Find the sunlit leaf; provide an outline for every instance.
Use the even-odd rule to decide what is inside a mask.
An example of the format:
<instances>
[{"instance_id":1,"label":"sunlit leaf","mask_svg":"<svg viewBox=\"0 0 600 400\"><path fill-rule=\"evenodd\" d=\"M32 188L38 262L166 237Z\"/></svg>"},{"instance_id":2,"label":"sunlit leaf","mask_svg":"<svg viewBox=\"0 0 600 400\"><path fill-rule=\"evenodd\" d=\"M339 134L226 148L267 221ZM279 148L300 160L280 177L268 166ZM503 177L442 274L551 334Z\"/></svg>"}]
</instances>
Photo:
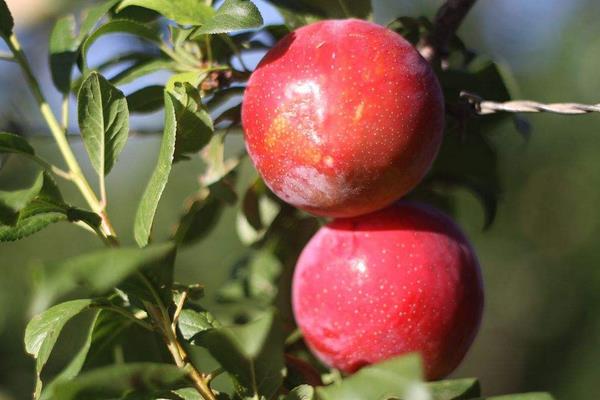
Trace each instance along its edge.
<instances>
[{"instance_id":1,"label":"sunlit leaf","mask_svg":"<svg viewBox=\"0 0 600 400\"><path fill-rule=\"evenodd\" d=\"M105 176L110 172L120 153L124 147L128 137L129 129L129 115L127 103L124 95L103 77L93 71L83 83L78 95L78 114L79 124L83 141L93 167L100 176Z\"/></svg>"},{"instance_id":2,"label":"sunlit leaf","mask_svg":"<svg viewBox=\"0 0 600 400\"><path fill-rule=\"evenodd\" d=\"M59 19L55 24L50 36L49 50L50 56L50 69L54 85L61 93L66 94L70 92L71 75L78 56L77 51L78 44L75 32L75 18L71 15Z\"/></svg>"},{"instance_id":3,"label":"sunlit leaf","mask_svg":"<svg viewBox=\"0 0 600 400\"><path fill-rule=\"evenodd\" d=\"M175 148L177 125L174 106L174 101L169 93L165 92L164 96L165 112L165 125L157 162L156 166L140 202L136 214L134 225L134 234L137 244L142 247L148 245L154 218L160 199L168 181L172 166Z\"/></svg>"},{"instance_id":4,"label":"sunlit leaf","mask_svg":"<svg viewBox=\"0 0 600 400\"><path fill-rule=\"evenodd\" d=\"M212 18L208 20L199 28L195 31L192 37L193 38L203 34L209 34L226 33L246 29L258 28L263 24L263 20L259 10L250 0L225 0Z\"/></svg>"},{"instance_id":5,"label":"sunlit leaf","mask_svg":"<svg viewBox=\"0 0 600 400\"><path fill-rule=\"evenodd\" d=\"M117 10L119 11L129 6L138 6L153 10L178 23L184 25L199 25L204 23L214 15L214 10L202 0L179 0L175 1L167 0L124 0L119 6Z\"/></svg>"}]
</instances>

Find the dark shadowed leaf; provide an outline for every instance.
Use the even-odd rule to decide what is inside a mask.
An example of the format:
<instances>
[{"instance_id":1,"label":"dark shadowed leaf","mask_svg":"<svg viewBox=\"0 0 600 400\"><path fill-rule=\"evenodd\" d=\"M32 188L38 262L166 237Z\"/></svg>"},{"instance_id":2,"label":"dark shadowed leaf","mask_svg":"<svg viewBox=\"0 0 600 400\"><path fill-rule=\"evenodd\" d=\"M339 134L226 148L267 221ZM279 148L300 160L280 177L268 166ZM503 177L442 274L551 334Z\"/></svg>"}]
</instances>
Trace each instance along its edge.
<instances>
[{"instance_id":1,"label":"dark shadowed leaf","mask_svg":"<svg viewBox=\"0 0 600 400\"><path fill-rule=\"evenodd\" d=\"M85 223L93 229L97 229L100 223L100 218L97 214L75 208L65 204L59 191L57 186L47 173L43 173L43 185L39 191L14 217L10 224L4 224L0 223L0 242L7 241L13 241L21 239L37 232L52 223L60 221L81 221Z\"/></svg>"},{"instance_id":2,"label":"dark shadowed leaf","mask_svg":"<svg viewBox=\"0 0 600 400\"><path fill-rule=\"evenodd\" d=\"M75 33L75 20L74 16L70 15L59 19L55 24L50 36L49 50L50 56L50 66L53 82L56 88L63 94L68 94L70 90L71 77L72 71L78 57L77 50L78 45Z\"/></svg>"},{"instance_id":3,"label":"dark shadowed leaf","mask_svg":"<svg viewBox=\"0 0 600 400\"><path fill-rule=\"evenodd\" d=\"M145 249L133 248L116 248L104 249L71 258L48 266L43 280L40 284L36 294L39 303L47 303L64 296L79 288L90 294L100 294L109 290L118 285L133 273L168 256L173 250L173 244L167 243L149 247Z\"/></svg>"},{"instance_id":4,"label":"dark shadowed leaf","mask_svg":"<svg viewBox=\"0 0 600 400\"><path fill-rule=\"evenodd\" d=\"M366 367L344 380L339 384L316 388L319 398L323 400L336 400L340 399L349 400L408 398L430 399L426 386L421 381L421 365L420 358L416 355L409 355L391 359L383 362Z\"/></svg>"},{"instance_id":5,"label":"dark shadowed leaf","mask_svg":"<svg viewBox=\"0 0 600 400\"><path fill-rule=\"evenodd\" d=\"M99 38L107 34L114 33L127 33L152 43L160 43L160 37L156 31L145 25L137 22L126 20L114 20L102 25L84 40L81 46L82 67L85 71L87 68L87 55L90 48Z\"/></svg>"},{"instance_id":6,"label":"dark shadowed leaf","mask_svg":"<svg viewBox=\"0 0 600 400\"><path fill-rule=\"evenodd\" d=\"M43 391L41 395L41 400L50 400L55 397L54 392L54 388L58 383L71 380L72 379L79 374L83 366L92 343L93 334L100 315L104 311L96 310L92 319L84 342L80 349L65 368Z\"/></svg>"},{"instance_id":7,"label":"dark shadowed leaf","mask_svg":"<svg viewBox=\"0 0 600 400\"><path fill-rule=\"evenodd\" d=\"M93 71L83 83L78 95L78 119L82 137L92 165L96 171L101 177L107 175L111 170L127 140L129 131L129 115L127 103L124 95L103 77Z\"/></svg>"},{"instance_id":8,"label":"dark shadowed leaf","mask_svg":"<svg viewBox=\"0 0 600 400\"><path fill-rule=\"evenodd\" d=\"M428 383L427 386L431 394L433 400L465 400L472 399L481 395L480 390L480 385L477 379L469 378L465 379L447 380Z\"/></svg>"},{"instance_id":9,"label":"dark shadowed leaf","mask_svg":"<svg viewBox=\"0 0 600 400\"><path fill-rule=\"evenodd\" d=\"M6 0L0 0L0 33L4 38L8 38L12 35L12 31L14 27L14 21L9 9L5 1Z\"/></svg>"},{"instance_id":10,"label":"dark shadowed leaf","mask_svg":"<svg viewBox=\"0 0 600 400\"><path fill-rule=\"evenodd\" d=\"M158 398L150 395L155 395L178 386L184 379L186 371L173 365L165 364L141 363L132 363L130 364L118 364L97 369L84 373L71 381L57 385L55 391L57 399L66 400L112 399L121 398L126 394L133 393L144 395L146 399L153 399Z\"/></svg>"},{"instance_id":11,"label":"dark shadowed leaf","mask_svg":"<svg viewBox=\"0 0 600 400\"><path fill-rule=\"evenodd\" d=\"M172 96L165 92L164 94L165 114L165 125L157 162L153 173L147 186L137 210L134 225L134 234L137 244L142 247L148 244L155 214L161 197L170 175L175 148L177 125Z\"/></svg>"},{"instance_id":12,"label":"dark shadowed leaf","mask_svg":"<svg viewBox=\"0 0 600 400\"><path fill-rule=\"evenodd\" d=\"M129 111L132 113L149 113L154 112L162 108L164 104L164 87L162 86L155 85L143 88L127 96L127 100Z\"/></svg>"},{"instance_id":13,"label":"dark shadowed leaf","mask_svg":"<svg viewBox=\"0 0 600 400\"><path fill-rule=\"evenodd\" d=\"M279 8L288 24L294 27L314 21L318 19L329 18L349 18L351 17L366 18L371 14L372 10L371 0L274 0L270 1Z\"/></svg>"},{"instance_id":14,"label":"dark shadowed leaf","mask_svg":"<svg viewBox=\"0 0 600 400\"><path fill-rule=\"evenodd\" d=\"M33 182L26 188L10 191L0 191L0 224L7 224L7 225L16 223L18 213L38 195L42 188L44 180L44 174L40 171Z\"/></svg>"},{"instance_id":15,"label":"dark shadowed leaf","mask_svg":"<svg viewBox=\"0 0 600 400\"><path fill-rule=\"evenodd\" d=\"M121 0L105 0L89 8L85 11L84 16L81 22L79 34L77 38L77 43L81 44L90 33L96 26L100 21L109 11L109 10Z\"/></svg>"},{"instance_id":16,"label":"dark shadowed leaf","mask_svg":"<svg viewBox=\"0 0 600 400\"><path fill-rule=\"evenodd\" d=\"M212 34L233 32L238 30L258 28L263 24L263 19L257 7L249 0L225 0L212 18L208 20L199 28L194 33L192 37L193 38L203 34Z\"/></svg>"},{"instance_id":17,"label":"dark shadowed leaf","mask_svg":"<svg viewBox=\"0 0 600 400\"><path fill-rule=\"evenodd\" d=\"M247 190L242 202L242 206L237 216L237 232L243 244L249 245L260 241L265 235L267 231L281 210L280 204L269 196L268 191L262 180L258 179Z\"/></svg>"},{"instance_id":18,"label":"dark shadowed leaf","mask_svg":"<svg viewBox=\"0 0 600 400\"><path fill-rule=\"evenodd\" d=\"M237 394L244 398L271 398L277 391L282 384L284 368L283 349L283 332L276 314L271 310L258 319L245 325L212 329L201 332L193 338L195 344L205 347L211 354L231 376L235 383Z\"/></svg>"},{"instance_id":19,"label":"dark shadowed leaf","mask_svg":"<svg viewBox=\"0 0 600 400\"><path fill-rule=\"evenodd\" d=\"M36 387L36 394L39 396L42 384L40 378L41 371L48 360L55 344L61 331L67 322L76 315L86 309L92 304L92 300L86 299L71 301L59 304L34 317L28 324L26 329L24 338L26 351L36 359L36 371L38 377Z\"/></svg>"},{"instance_id":20,"label":"dark shadowed leaf","mask_svg":"<svg viewBox=\"0 0 600 400\"><path fill-rule=\"evenodd\" d=\"M33 148L24 137L17 135L5 132L0 132L0 154L7 153L14 153L26 155L34 155L35 153Z\"/></svg>"},{"instance_id":21,"label":"dark shadowed leaf","mask_svg":"<svg viewBox=\"0 0 600 400\"><path fill-rule=\"evenodd\" d=\"M195 87L188 83L184 83L176 82L171 93L177 122L175 151L174 156L174 162L187 159L189 154L196 153L202 149L210 140L214 130L212 120L202 103L199 90Z\"/></svg>"},{"instance_id":22,"label":"dark shadowed leaf","mask_svg":"<svg viewBox=\"0 0 600 400\"><path fill-rule=\"evenodd\" d=\"M173 68L175 64L171 61L166 59L140 59L131 66L116 74L110 81L115 85L123 85L134 81L139 78L152 73L163 70L169 70Z\"/></svg>"},{"instance_id":23,"label":"dark shadowed leaf","mask_svg":"<svg viewBox=\"0 0 600 400\"><path fill-rule=\"evenodd\" d=\"M153 10L170 19L182 25L199 25L204 23L214 15L214 10L202 0L179 0L175 1L169 0L124 0L118 8L118 11L130 6L138 6Z\"/></svg>"}]
</instances>

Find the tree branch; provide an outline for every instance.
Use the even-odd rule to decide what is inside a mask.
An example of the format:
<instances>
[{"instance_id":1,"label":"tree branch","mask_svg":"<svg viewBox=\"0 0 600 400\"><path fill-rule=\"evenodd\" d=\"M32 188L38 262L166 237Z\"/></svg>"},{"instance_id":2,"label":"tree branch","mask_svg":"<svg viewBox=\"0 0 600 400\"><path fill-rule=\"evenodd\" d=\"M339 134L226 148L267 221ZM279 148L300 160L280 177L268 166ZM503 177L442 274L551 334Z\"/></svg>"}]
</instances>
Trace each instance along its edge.
<instances>
[{"instance_id":1,"label":"tree branch","mask_svg":"<svg viewBox=\"0 0 600 400\"><path fill-rule=\"evenodd\" d=\"M439 9L434 20L434 25L431 33L424 38L417 46L422 56L431 63L437 63L448 54L448 44L469 11L477 0L447 0Z\"/></svg>"},{"instance_id":2,"label":"tree branch","mask_svg":"<svg viewBox=\"0 0 600 400\"><path fill-rule=\"evenodd\" d=\"M516 100L505 102L498 102L485 100L474 94L466 92L462 92L461 97L471 104L478 115L483 115L501 112L520 113L536 113L543 112L567 115L577 115L595 112L600 112L600 103L593 105L574 103L551 103L547 104L526 100Z\"/></svg>"}]
</instances>

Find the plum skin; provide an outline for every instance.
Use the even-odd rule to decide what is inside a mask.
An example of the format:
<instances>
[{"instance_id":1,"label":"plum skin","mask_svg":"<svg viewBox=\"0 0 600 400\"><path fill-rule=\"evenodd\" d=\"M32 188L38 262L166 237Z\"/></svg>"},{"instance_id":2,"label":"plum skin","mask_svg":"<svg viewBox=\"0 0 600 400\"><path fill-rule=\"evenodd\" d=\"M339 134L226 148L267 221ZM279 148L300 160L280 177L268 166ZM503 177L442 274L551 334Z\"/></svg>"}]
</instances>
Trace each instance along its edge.
<instances>
[{"instance_id":1,"label":"plum skin","mask_svg":"<svg viewBox=\"0 0 600 400\"><path fill-rule=\"evenodd\" d=\"M354 218L338 219L320 229L303 250L295 269L292 286L292 301L295 319L310 349L325 364L349 373L367 365L410 352L420 352L423 359L426 379L433 380L445 377L459 365L475 337L481 320L484 300L480 267L473 249L464 235L451 219L433 208L412 203L401 203L370 214Z\"/></svg>"},{"instance_id":2,"label":"plum skin","mask_svg":"<svg viewBox=\"0 0 600 400\"><path fill-rule=\"evenodd\" d=\"M242 121L248 153L261 176L272 191L285 201L312 214L333 217L348 217L368 213L387 206L408 192L421 181L428 170L440 147L444 123L444 101L438 81L430 66L409 43L399 35L381 26L369 22L351 19L322 21L301 28L287 35L268 52L249 79L242 106Z\"/></svg>"}]
</instances>

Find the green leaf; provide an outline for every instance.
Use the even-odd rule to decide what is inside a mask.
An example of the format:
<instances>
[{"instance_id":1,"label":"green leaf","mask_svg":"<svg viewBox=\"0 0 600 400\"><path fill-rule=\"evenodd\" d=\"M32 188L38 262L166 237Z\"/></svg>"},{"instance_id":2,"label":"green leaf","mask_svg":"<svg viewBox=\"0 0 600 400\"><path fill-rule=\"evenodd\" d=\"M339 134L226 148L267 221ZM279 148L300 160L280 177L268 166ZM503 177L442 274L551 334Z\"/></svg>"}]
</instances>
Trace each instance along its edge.
<instances>
[{"instance_id":1,"label":"green leaf","mask_svg":"<svg viewBox=\"0 0 600 400\"><path fill-rule=\"evenodd\" d=\"M75 35L75 18L71 15L59 19L54 26L50 36L49 50L50 56L50 69L54 85L62 94L69 94L72 71L78 56L77 50L78 46L77 39Z\"/></svg>"},{"instance_id":2,"label":"green leaf","mask_svg":"<svg viewBox=\"0 0 600 400\"><path fill-rule=\"evenodd\" d=\"M178 327L183 337L187 340L189 340L199 333L207 330L220 327L219 323L209 311L197 311L190 309L183 309L178 320Z\"/></svg>"},{"instance_id":3,"label":"green leaf","mask_svg":"<svg viewBox=\"0 0 600 400\"><path fill-rule=\"evenodd\" d=\"M34 155L35 153L33 148L23 136L17 135L5 132L0 132L0 154L9 153L13 153L27 155Z\"/></svg>"},{"instance_id":4,"label":"green leaf","mask_svg":"<svg viewBox=\"0 0 600 400\"><path fill-rule=\"evenodd\" d=\"M81 53L83 65L83 69L87 71L87 55L90 48L99 38L107 34L114 33L127 33L150 42L158 44L160 43L160 37L155 31L143 24L137 22L126 20L113 20L101 26L84 40L81 46Z\"/></svg>"},{"instance_id":5,"label":"green leaf","mask_svg":"<svg viewBox=\"0 0 600 400\"><path fill-rule=\"evenodd\" d=\"M447 380L435 382L427 383L427 386L432 396L432 400L468 400L480 396L480 385L477 379L467 378L468 379Z\"/></svg>"},{"instance_id":6,"label":"green leaf","mask_svg":"<svg viewBox=\"0 0 600 400\"><path fill-rule=\"evenodd\" d=\"M0 0L0 35L7 39L11 36L14 26L14 21L9 9L5 1L6 0Z\"/></svg>"},{"instance_id":7,"label":"green leaf","mask_svg":"<svg viewBox=\"0 0 600 400\"><path fill-rule=\"evenodd\" d=\"M164 104L164 86L152 85L141 89L127 96L127 100L129 111L132 113L149 113L154 112L162 108Z\"/></svg>"},{"instance_id":8,"label":"green leaf","mask_svg":"<svg viewBox=\"0 0 600 400\"><path fill-rule=\"evenodd\" d=\"M40 378L41 371L48 360L55 344L61 331L67 322L76 315L89 307L93 302L88 299L71 301L59 304L36 316L29 322L26 328L24 341L27 353L31 354L36 360L36 367L37 379L36 390L37 398L40 393L42 385Z\"/></svg>"},{"instance_id":9,"label":"green leaf","mask_svg":"<svg viewBox=\"0 0 600 400\"><path fill-rule=\"evenodd\" d=\"M548 393L535 392L537 393L531 393L517 394L489 397L478 399L481 400L554 400L554 397ZM477 400L476 398L472 400Z\"/></svg>"},{"instance_id":10,"label":"green leaf","mask_svg":"<svg viewBox=\"0 0 600 400\"><path fill-rule=\"evenodd\" d=\"M94 6L87 9L83 18L81 22L79 34L77 38L77 43L81 44L95 27L98 23L109 11L115 5L122 0L105 0Z\"/></svg>"},{"instance_id":11,"label":"green leaf","mask_svg":"<svg viewBox=\"0 0 600 400\"><path fill-rule=\"evenodd\" d=\"M280 204L268 195L268 191L262 180L258 179L247 190L242 202L242 206L237 215L237 229L238 235L243 244L248 245L254 244L262 239L281 210Z\"/></svg>"},{"instance_id":12,"label":"green leaf","mask_svg":"<svg viewBox=\"0 0 600 400\"><path fill-rule=\"evenodd\" d=\"M270 398L274 395L282 384L284 368L283 349L283 332L278 319L272 310L260 318L246 325L211 329L201 332L193 338L195 344L205 347L230 375L236 384L236 391L239 396L257 398L261 397Z\"/></svg>"},{"instance_id":13,"label":"green leaf","mask_svg":"<svg viewBox=\"0 0 600 400\"><path fill-rule=\"evenodd\" d=\"M199 25L204 23L214 15L214 10L202 0L179 0L175 1L169 0L125 0L118 6L117 12L129 6L138 6L153 10L172 20L181 25Z\"/></svg>"},{"instance_id":14,"label":"green leaf","mask_svg":"<svg viewBox=\"0 0 600 400\"><path fill-rule=\"evenodd\" d=\"M174 158L174 162L189 159L188 155L192 153L196 153L206 145L211 139L214 129L212 121L201 100L199 90L188 83L175 83L172 93L173 103L175 111L177 125Z\"/></svg>"},{"instance_id":15,"label":"green leaf","mask_svg":"<svg viewBox=\"0 0 600 400\"><path fill-rule=\"evenodd\" d=\"M84 343L80 349L65 368L44 390L41 394L41 400L50 400L55 397L54 392L55 386L61 382L68 381L78 375L83 367L93 340L94 333L100 314L104 312L100 310L96 310L90 324Z\"/></svg>"},{"instance_id":16,"label":"green leaf","mask_svg":"<svg viewBox=\"0 0 600 400\"><path fill-rule=\"evenodd\" d=\"M313 22L319 19L330 18L348 18L353 17L365 19L372 13L372 7L371 0L276 0L272 0L271 3L278 7L287 23L293 27Z\"/></svg>"},{"instance_id":17,"label":"green leaf","mask_svg":"<svg viewBox=\"0 0 600 400\"><path fill-rule=\"evenodd\" d=\"M129 130L129 115L127 102L123 93L110 84L107 80L96 72L92 72L83 83L78 95L78 117L82 137L92 165L101 178L109 173L126 143Z\"/></svg>"},{"instance_id":18,"label":"green leaf","mask_svg":"<svg viewBox=\"0 0 600 400\"><path fill-rule=\"evenodd\" d=\"M9 219L16 218L16 214L34 199L40 192L43 186L44 180L44 174L40 171L32 184L28 188L12 191L0 191L0 223L4 223L7 224L17 222L15 221L7 221L5 218L5 212L9 212L14 217Z\"/></svg>"},{"instance_id":19,"label":"green leaf","mask_svg":"<svg viewBox=\"0 0 600 400\"><path fill-rule=\"evenodd\" d=\"M173 394L177 395L179 399L186 400L204 400L204 399L198 392L195 388L184 388L173 391Z\"/></svg>"},{"instance_id":20,"label":"green leaf","mask_svg":"<svg viewBox=\"0 0 600 400\"><path fill-rule=\"evenodd\" d=\"M110 81L115 85L123 85L134 81L139 78L152 73L163 70L171 70L175 67L172 61L165 59L142 59L114 76Z\"/></svg>"},{"instance_id":21,"label":"green leaf","mask_svg":"<svg viewBox=\"0 0 600 400\"><path fill-rule=\"evenodd\" d=\"M12 224L4 225L0 224L0 242L18 240L35 233L52 223L60 221L81 221L85 223L93 229L97 229L101 221L97 214L75 208L65 204L56 185L49 175L45 173L43 175L43 184L39 192L26 206L21 209Z\"/></svg>"},{"instance_id":22,"label":"green leaf","mask_svg":"<svg viewBox=\"0 0 600 400\"><path fill-rule=\"evenodd\" d=\"M134 393L149 396L174 388L183 381L187 372L173 365L148 363L133 363L129 364L117 364L89 371L68 382L61 383L55 388L56 399L67 400L111 399L120 398L127 394Z\"/></svg>"},{"instance_id":23,"label":"green leaf","mask_svg":"<svg viewBox=\"0 0 600 400\"><path fill-rule=\"evenodd\" d=\"M193 38L203 34L212 34L225 33L247 29L257 28L263 25L263 19L257 7L250 0L225 0L212 18L207 21L199 28L195 31L192 37Z\"/></svg>"},{"instance_id":24,"label":"green leaf","mask_svg":"<svg viewBox=\"0 0 600 400\"><path fill-rule=\"evenodd\" d=\"M416 355L409 355L391 359L386 361L363 368L353 375L345 379L341 383L317 388L317 394L321 400L336 400L340 399L349 400L383 400L393 398L407 398L430 399L426 386L421 381L421 365L420 358Z\"/></svg>"},{"instance_id":25,"label":"green leaf","mask_svg":"<svg viewBox=\"0 0 600 400\"><path fill-rule=\"evenodd\" d=\"M313 400L315 395L315 391L313 387L309 385L301 385L290 391L290 392L285 398L285 400Z\"/></svg>"},{"instance_id":26,"label":"green leaf","mask_svg":"<svg viewBox=\"0 0 600 400\"><path fill-rule=\"evenodd\" d=\"M175 148L177 125L174 106L174 101L171 95L165 92L164 96L165 110L165 125L159 153L157 163L137 210L134 225L134 235L137 243L140 247L148 245L154 218L160 199L168 181L172 166Z\"/></svg>"},{"instance_id":27,"label":"green leaf","mask_svg":"<svg viewBox=\"0 0 600 400\"><path fill-rule=\"evenodd\" d=\"M229 175L201 190L189 200L190 205L181 218L173 239L179 244L190 245L202 239L214 228L222 214L226 205L234 205L237 197L234 188L235 176L233 171Z\"/></svg>"},{"instance_id":28,"label":"green leaf","mask_svg":"<svg viewBox=\"0 0 600 400\"><path fill-rule=\"evenodd\" d=\"M55 299L65 296L78 288L84 288L86 293L95 294L101 294L117 286L128 277L145 266L161 260L169 256L173 249L173 244L167 243L153 246L144 249L134 248L109 248L70 258L61 262L53 263L46 268L46 274L37 292L37 302L42 304L51 302Z\"/></svg>"}]
</instances>

